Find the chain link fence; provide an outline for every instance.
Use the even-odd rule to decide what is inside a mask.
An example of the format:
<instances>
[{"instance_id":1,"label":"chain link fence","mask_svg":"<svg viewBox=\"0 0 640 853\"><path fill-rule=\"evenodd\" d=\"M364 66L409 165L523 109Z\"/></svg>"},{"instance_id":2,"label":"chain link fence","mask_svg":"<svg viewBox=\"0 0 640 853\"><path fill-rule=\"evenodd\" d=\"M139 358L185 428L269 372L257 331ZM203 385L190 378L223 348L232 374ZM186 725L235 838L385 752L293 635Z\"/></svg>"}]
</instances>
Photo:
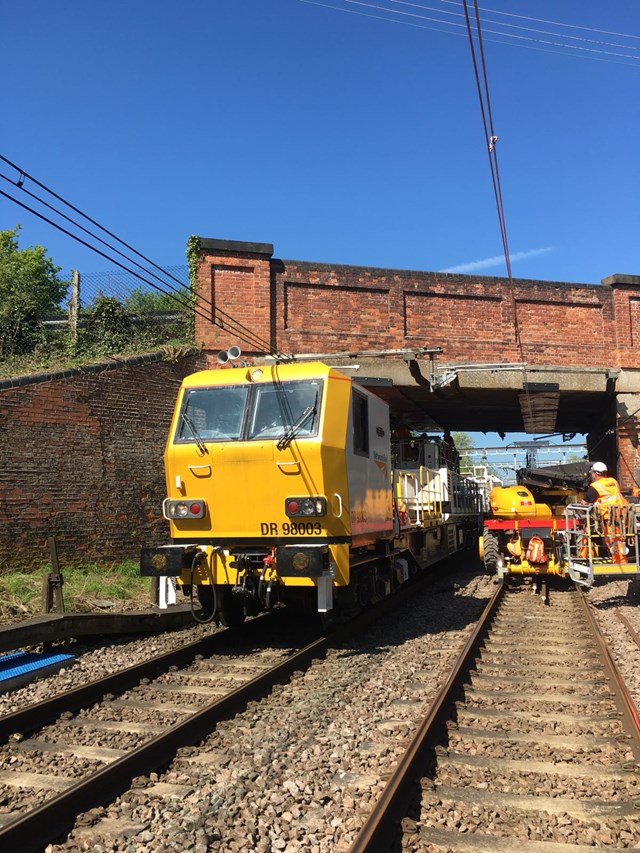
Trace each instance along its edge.
<instances>
[{"instance_id":1,"label":"chain link fence","mask_svg":"<svg viewBox=\"0 0 640 853\"><path fill-rule=\"evenodd\" d=\"M151 269L141 269L138 273L117 269L101 272L84 273L79 271L58 272L54 280L16 282L15 297L0 298L0 374L4 377L18 373L83 363L110 356L139 354L162 347L192 345L194 337L194 316L187 264ZM17 292L24 294L18 299Z\"/></svg>"}]
</instances>

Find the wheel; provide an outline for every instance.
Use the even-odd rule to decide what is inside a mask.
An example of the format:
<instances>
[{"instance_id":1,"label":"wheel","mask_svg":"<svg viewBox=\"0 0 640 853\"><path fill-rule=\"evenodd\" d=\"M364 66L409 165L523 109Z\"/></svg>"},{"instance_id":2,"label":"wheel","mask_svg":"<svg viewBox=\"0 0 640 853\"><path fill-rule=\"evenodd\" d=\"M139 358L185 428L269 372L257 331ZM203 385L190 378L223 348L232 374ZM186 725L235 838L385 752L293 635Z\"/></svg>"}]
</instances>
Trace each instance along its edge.
<instances>
[{"instance_id":1,"label":"wheel","mask_svg":"<svg viewBox=\"0 0 640 853\"><path fill-rule=\"evenodd\" d=\"M242 598L234 596L230 586L225 586L217 585L216 590L218 601L218 613L222 626L232 628L237 627L245 621L245 613Z\"/></svg>"},{"instance_id":2,"label":"wheel","mask_svg":"<svg viewBox=\"0 0 640 853\"><path fill-rule=\"evenodd\" d=\"M491 574L495 574L500 553L498 539L496 535L491 531L485 528L483 532L483 559L485 571Z\"/></svg>"}]
</instances>

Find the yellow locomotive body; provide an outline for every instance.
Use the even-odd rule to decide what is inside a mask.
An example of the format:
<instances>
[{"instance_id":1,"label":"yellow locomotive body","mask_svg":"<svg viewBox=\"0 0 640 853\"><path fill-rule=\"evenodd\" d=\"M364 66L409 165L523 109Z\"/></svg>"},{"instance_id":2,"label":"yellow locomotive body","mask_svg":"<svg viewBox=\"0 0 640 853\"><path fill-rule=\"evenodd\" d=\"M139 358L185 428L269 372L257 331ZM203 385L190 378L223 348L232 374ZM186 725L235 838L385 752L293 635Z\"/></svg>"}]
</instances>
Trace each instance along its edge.
<instances>
[{"instance_id":1,"label":"yellow locomotive body","mask_svg":"<svg viewBox=\"0 0 640 853\"><path fill-rule=\"evenodd\" d=\"M334 596L347 607L359 606L386 594L411 571L463 547L468 531L478 528L479 501L463 514L448 513L446 524L453 529L446 537L432 533L436 518L444 525L443 494L431 501L425 487L415 489L417 480L429 481L427 474L404 477L393 465L389 406L341 371L319 362L281 363L198 372L183 380L165 451L167 495L162 510L170 525L171 545L142 549L141 570L145 575L172 576L191 596L195 590L205 615L231 625L259 612L290 603L327 612L335 607Z\"/></svg>"}]
</instances>

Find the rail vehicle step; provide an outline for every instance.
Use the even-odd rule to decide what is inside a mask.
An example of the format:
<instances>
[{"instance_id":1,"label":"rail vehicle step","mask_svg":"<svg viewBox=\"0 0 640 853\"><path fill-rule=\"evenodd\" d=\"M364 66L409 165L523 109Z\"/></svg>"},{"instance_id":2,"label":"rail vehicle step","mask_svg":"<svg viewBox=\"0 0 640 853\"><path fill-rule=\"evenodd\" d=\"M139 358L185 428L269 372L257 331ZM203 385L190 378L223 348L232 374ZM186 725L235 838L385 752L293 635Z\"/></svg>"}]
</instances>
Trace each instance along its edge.
<instances>
[{"instance_id":1,"label":"rail vehicle step","mask_svg":"<svg viewBox=\"0 0 640 853\"><path fill-rule=\"evenodd\" d=\"M0 656L0 693L7 692L32 681L36 678L49 675L63 667L70 661L75 660L75 655L50 652L31 652L20 651Z\"/></svg>"}]
</instances>

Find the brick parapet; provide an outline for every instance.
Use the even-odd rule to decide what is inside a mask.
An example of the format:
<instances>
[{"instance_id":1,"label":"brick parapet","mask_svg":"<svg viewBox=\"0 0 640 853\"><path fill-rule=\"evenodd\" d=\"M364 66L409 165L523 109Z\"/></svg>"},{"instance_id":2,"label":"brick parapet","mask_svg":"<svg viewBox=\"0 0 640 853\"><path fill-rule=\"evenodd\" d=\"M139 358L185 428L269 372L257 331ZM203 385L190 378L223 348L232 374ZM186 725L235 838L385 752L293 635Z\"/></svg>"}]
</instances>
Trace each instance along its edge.
<instances>
[{"instance_id":1,"label":"brick parapet","mask_svg":"<svg viewBox=\"0 0 640 853\"><path fill-rule=\"evenodd\" d=\"M234 243L234 251L215 249L216 241L202 241L210 247L201 251L200 272L203 287L211 289L211 270L221 269L215 295L218 307L233 314L262 339L267 338L275 351L292 352L397 348L420 345L442 347L444 360L451 362L520 362L544 366L559 364L575 367L618 366L631 361L637 333L632 330L639 319L640 305L635 277L617 277L600 285L537 280L481 276L357 266L271 258L267 252L256 253L256 245L272 248L270 244L250 244ZM201 338L209 354L239 340L228 330L206 330L203 324ZM233 278L232 271L251 267L251 276ZM612 344L610 329L620 324L620 335ZM516 341L514 305L522 346ZM224 275L225 266L232 269L226 281Z\"/></svg>"}]
</instances>

